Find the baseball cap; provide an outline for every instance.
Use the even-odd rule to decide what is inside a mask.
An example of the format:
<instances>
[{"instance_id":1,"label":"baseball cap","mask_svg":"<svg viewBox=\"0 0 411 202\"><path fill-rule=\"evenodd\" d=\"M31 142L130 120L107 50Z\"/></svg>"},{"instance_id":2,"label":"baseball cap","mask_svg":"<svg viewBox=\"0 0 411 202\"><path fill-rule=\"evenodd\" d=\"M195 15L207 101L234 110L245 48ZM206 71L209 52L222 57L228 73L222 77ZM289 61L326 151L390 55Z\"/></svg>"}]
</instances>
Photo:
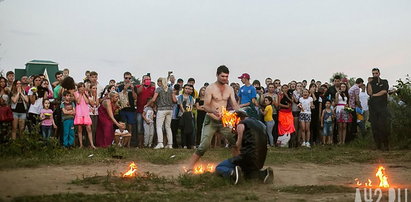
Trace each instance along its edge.
<instances>
[{"instance_id":1,"label":"baseball cap","mask_svg":"<svg viewBox=\"0 0 411 202\"><path fill-rule=\"evenodd\" d=\"M239 77L238 78L238 79L247 78L245 79L250 79L250 75L248 73L244 73Z\"/></svg>"}]
</instances>

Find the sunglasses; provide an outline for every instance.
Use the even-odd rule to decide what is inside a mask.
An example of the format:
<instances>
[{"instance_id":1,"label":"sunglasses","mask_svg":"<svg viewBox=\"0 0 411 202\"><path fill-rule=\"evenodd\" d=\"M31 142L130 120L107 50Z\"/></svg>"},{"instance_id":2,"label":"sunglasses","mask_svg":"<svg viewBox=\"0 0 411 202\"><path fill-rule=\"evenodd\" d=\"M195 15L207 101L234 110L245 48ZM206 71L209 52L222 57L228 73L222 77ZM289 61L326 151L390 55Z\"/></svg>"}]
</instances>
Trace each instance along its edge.
<instances>
[{"instance_id":1,"label":"sunglasses","mask_svg":"<svg viewBox=\"0 0 411 202\"><path fill-rule=\"evenodd\" d=\"M130 80L132 78L130 77L125 77L124 79Z\"/></svg>"}]
</instances>

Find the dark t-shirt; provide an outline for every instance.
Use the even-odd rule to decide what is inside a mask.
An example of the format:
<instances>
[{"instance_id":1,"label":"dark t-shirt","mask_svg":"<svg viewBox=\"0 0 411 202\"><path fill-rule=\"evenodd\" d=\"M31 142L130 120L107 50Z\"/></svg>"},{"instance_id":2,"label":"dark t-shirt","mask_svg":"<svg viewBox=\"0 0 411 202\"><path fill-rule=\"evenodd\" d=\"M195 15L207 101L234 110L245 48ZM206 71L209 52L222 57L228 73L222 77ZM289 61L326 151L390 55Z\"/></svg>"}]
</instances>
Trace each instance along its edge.
<instances>
[{"instance_id":1,"label":"dark t-shirt","mask_svg":"<svg viewBox=\"0 0 411 202\"><path fill-rule=\"evenodd\" d=\"M240 151L240 155L233 158L233 163L240 166L245 172L250 172L260 170L264 165L266 159L267 149L267 136L265 128L265 125L261 122L253 118L247 118L238 124L244 124L245 128L243 135L242 141L242 145Z\"/></svg>"},{"instance_id":2,"label":"dark t-shirt","mask_svg":"<svg viewBox=\"0 0 411 202\"><path fill-rule=\"evenodd\" d=\"M379 83L378 80L377 80L370 82L372 90L372 94L375 94L383 90L389 91L388 90L389 88L388 81L381 78ZM382 95L384 96L376 96L370 97L369 104L370 105L382 107L386 107L388 102L387 97L387 95Z\"/></svg>"},{"instance_id":3,"label":"dark t-shirt","mask_svg":"<svg viewBox=\"0 0 411 202\"><path fill-rule=\"evenodd\" d=\"M331 86L326 92L324 96L326 100L330 100L332 103L335 99L335 96L337 92L337 90L335 86Z\"/></svg>"}]
</instances>

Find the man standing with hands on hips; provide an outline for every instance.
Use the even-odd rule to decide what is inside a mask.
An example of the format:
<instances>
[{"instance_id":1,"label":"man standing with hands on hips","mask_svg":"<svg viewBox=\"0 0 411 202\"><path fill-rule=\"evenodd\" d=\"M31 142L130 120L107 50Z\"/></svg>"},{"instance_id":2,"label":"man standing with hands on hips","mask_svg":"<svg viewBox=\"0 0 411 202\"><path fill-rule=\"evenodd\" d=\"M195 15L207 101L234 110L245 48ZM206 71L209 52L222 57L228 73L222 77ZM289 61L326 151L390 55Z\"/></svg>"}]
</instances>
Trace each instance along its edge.
<instances>
[{"instance_id":1,"label":"man standing with hands on hips","mask_svg":"<svg viewBox=\"0 0 411 202\"><path fill-rule=\"evenodd\" d=\"M380 78L380 70L377 68L372 68L372 75L374 76L368 78L367 92L370 97L369 102L369 106L370 120L373 134L376 145L378 150L388 151L389 147L388 140L389 132L387 124L387 119L389 115L387 107L388 102L387 95L389 87L388 81Z\"/></svg>"}]
</instances>

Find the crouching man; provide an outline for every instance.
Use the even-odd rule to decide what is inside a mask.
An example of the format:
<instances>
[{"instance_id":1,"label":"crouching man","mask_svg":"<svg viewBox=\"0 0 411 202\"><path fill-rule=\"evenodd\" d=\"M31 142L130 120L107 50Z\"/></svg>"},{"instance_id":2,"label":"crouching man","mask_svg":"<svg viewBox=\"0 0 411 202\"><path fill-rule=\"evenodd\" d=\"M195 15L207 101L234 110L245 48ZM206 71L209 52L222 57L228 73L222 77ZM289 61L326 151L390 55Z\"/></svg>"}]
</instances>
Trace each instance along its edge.
<instances>
[{"instance_id":1,"label":"crouching man","mask_svg":"<svg viewBox=\"0 0 411 202\"><path fill-rule=\"evenodd\" d=\"M238 184L243 179L255 179L265 183L273 183L274 176L272 168L261 170L263 168L267 152L267 136L264 124L256 119L247 117L247 114L243 111L237 109L236 114L241 120L233 132L237 135L236 148L234 157L223 161L216 168L216 173L231 180L234 184Z\"/></svg>"}]
</instances>

